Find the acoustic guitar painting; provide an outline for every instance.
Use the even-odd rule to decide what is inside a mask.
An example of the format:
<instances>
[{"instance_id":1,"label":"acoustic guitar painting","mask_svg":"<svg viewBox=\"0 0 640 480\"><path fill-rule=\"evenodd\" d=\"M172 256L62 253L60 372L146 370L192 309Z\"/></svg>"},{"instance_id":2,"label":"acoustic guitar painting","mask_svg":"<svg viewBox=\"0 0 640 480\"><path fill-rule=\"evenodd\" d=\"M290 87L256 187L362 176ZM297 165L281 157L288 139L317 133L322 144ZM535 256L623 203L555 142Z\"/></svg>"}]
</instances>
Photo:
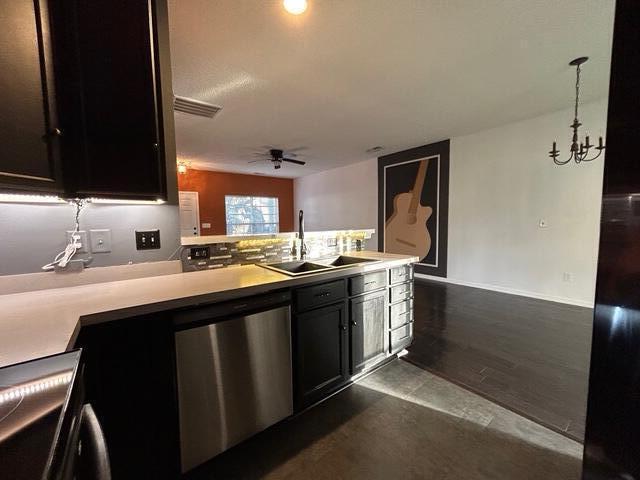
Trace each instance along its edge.
<instances>
[{"instance_id":1,"label":"acoustic guitar painting","mask_svg":"<svg viewBox=\"0 0 640 480\"><path fill-rule=\"evenodd\" d=\"M384 243L386 252L413 255L422 259L426 257L431 247L431 236L425 224L433 213L433 209L428 206L421 206L420 201L425 181L429 159L425 159L420 162L414 185L411 191L396 195L393 201L393 214L386 222Z\"/></svg>"}]
</instances>

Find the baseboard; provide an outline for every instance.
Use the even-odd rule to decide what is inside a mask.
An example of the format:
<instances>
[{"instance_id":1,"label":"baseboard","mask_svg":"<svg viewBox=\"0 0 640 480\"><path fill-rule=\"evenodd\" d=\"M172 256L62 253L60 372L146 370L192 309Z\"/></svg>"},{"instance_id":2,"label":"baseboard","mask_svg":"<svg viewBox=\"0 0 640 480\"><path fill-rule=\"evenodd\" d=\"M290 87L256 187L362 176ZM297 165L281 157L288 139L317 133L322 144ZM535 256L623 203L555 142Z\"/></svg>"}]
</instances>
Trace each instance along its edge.
<instances>
[{"instance_id":1,"label":"baseboard","mask_svg":"<svg viewBox=\"0 0 640 480\"><path fill-rule=\"evenodd\" d=\"M548 295L544 294L488 284L471 282L450 278L446 278L416 273L415 273L416 278L460 285L488 290L515 295L522 296L555 302L578 306L589 308L594 308L593 302L588 302L581 300L558 296Z\"/></svg>"}]
</instances>

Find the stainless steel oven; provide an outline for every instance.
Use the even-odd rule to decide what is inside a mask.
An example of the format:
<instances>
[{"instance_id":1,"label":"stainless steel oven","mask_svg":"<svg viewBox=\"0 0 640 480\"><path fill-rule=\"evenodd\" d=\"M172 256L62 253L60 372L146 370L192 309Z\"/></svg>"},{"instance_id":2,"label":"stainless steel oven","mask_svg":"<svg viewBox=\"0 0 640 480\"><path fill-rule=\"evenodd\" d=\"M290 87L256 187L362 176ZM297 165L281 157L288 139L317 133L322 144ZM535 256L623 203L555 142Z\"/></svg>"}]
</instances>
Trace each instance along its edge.
<instances>
[{"instance_id":1,"label":"stainless steel oven","mask_svg":"<svg viewBox=\"0 0 640 480\"><path fill-rule=\"evenodd\" d=\"M0 478L60 480L111 480L108 452L100 424L91 406L85 403L81 350L64 353L0 368Z\"/></svg>"}]
</instances>

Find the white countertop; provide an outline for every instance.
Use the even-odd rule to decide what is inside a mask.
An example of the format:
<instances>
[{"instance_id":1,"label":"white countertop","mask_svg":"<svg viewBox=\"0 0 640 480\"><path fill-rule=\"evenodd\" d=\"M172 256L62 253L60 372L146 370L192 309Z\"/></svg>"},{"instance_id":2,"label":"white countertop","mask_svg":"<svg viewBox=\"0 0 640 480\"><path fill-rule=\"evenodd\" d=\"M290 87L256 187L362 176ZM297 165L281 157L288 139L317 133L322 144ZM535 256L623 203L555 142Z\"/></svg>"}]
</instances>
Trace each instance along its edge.
<instances>
[{"instance_id":1,"label":"white countertop","mask_svg":"<svg viewBox=\"0 0 640 480\"><path fill-rule=\"evenodd\" d=\"M227 268L210 271L190 272L93 284L4 295L0 295L0 367L7 365L62 352L72 347L81 326L122 319L192 305L231 299L312 282L324 279L328 279L391 267L418 261L417 257L366 251L349 253L349 255L381 260L385 263L362 264L330 271L296 277L292 277L254 265Z\"/></svg>"}]
</instances>

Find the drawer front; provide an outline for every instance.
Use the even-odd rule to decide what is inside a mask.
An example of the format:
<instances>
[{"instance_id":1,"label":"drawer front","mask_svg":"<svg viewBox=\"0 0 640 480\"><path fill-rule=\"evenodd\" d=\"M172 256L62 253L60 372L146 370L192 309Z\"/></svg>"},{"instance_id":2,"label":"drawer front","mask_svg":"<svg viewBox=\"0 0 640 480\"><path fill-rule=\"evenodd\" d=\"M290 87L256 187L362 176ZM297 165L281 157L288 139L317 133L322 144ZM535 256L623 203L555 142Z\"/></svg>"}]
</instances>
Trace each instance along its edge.
<instances>
[{"instance_id":1,"label":"drawer front","mask_svg":"<svg viewBox=\"0 0 640 480\"><path fill-rule=\"evenodd\" d=\"M413 312L413 299L409 299L402 302L394 304L390 306L390 313L391 317L398 316L406 313L407 312Z\"/></svg>"},{"instance_id":2,"label":"drawer front","mask_svg":"<svg viewBox=\"0 0 640 480\"><path fill-rule=\"evenodd\" d=\"M352 296L371 291L382 288L387 286L387 280L386 271L382 270L365 274L360 276L349 278L349 294Z\"/></svg>"},{"instance_id":3,"label":"drawer front","mask_svg":"<svg viewBox=\"0 0 640 480\"><path fill-rule=\"evenodd\" d=\"M413 323L409 323L399 328L390 331L390 353L396 353L411 344L413 337Z\"/></svg>"},{"instance_id":4,"label":"drawer front","mask_svg":"<svg viewBox=\"0 0 640 480\"><path fill-rule=\"evenodd\" d=\"M412 265L402 265L404 266L396 267L390 269L389 274L389 281L391 285L395 284L410 281L413 277L413 269Z\"/></svg>"},{"instance_id":5,"label":"drawer front","mask_svg":"<svg viewBox=\"0 0 640 480\"><path fill-rule=\"evenodd\" d=\"M318 285L314 285L297 289L294 293L295 304L298 311L308 310L318 306L337 302L345 298L345 283L344 279L338 280Z\"/></svg>"},{"instance_id":6,"label":"drawer front","mask_svg":"<svg viewBox=\"0 0 640 480\"><path fill-rule=\"evenodd\" d=\"M390 329L394 329L402 326L413 321L414 318L412 309L409 309L401 313L395 312L390 309L391 311L389 318Z\"/></svg>"},{"instance_id":7,"label":"drawer front","mask_svg":"<svg viewBox=\"0 0 640 480\"><path fill-rule=\"evenodd\" d=\"M395 303L400 301L409 299L413 297L413 282L408 282L391 287L390 292L390 303Z\"/></svg>"}]
</instances>

